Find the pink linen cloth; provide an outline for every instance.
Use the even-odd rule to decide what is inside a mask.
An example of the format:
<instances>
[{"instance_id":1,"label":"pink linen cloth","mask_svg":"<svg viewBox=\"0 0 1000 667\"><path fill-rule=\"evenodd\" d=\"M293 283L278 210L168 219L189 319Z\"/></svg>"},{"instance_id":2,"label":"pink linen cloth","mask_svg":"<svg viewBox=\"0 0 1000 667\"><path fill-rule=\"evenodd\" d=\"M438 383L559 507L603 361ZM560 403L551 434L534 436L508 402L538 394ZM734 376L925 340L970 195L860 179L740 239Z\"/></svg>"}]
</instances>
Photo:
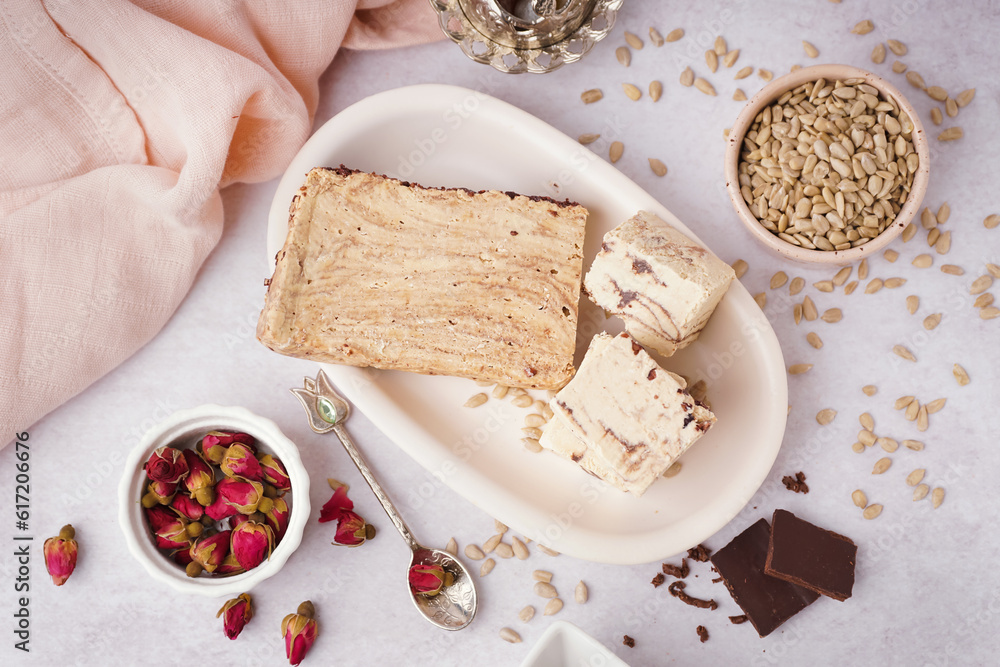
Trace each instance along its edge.
<instances>
[{"instance_id":1,"label":"pink linen cloth","mask_svg":"<svg viewBox=\"0 0 1000 667\"><path fill-rule=\"evenodd\" d=\"M100 0L0 0L0 307L0 447L130 356L160 330L187 293L200 265L220 238L224 221L219 189L231 183L265 181L281 173L310 133L318 98L318 80L340 47L362 49L412 45L442 37L428 0Z\"/></svg>"}]
</instances>

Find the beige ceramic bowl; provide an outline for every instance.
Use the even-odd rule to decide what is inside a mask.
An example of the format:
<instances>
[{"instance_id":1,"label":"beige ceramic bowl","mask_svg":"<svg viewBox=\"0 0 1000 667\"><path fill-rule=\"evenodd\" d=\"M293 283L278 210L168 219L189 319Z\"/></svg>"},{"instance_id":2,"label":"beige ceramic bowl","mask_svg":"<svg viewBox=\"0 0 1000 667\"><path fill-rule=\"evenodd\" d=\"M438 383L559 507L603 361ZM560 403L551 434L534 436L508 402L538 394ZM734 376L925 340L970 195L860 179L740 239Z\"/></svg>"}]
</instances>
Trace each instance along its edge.
<instances>
[{"instance_id":1,"label":"beige ceramic bowl","mask_svg":"<svg viewBox=\"0 0 1000 667\"><path fill-rule=\"evenodd\" d=\"M930 154L927 137L917 112L899 90L882 78L870 72L846 65L818 65L798 70L773 81L749 100L738 116L730 132L725 157L725 175L730 198L741 220L754 238L773 251L784 257L807 263L837 265L852 263L877 252L894 240L915 217L923 200L929 177ZM861 79L881 91L882 95L893 99L913 122L912 140L920 162L909 194L893 223L880 234L864 245L840 251L811 250L788 243L764 228L750 211L740 191L738 168L741 148L744 136L758 114L787 91L820 78L830 81L854 78Z\"/></svg>"}]
</instances>

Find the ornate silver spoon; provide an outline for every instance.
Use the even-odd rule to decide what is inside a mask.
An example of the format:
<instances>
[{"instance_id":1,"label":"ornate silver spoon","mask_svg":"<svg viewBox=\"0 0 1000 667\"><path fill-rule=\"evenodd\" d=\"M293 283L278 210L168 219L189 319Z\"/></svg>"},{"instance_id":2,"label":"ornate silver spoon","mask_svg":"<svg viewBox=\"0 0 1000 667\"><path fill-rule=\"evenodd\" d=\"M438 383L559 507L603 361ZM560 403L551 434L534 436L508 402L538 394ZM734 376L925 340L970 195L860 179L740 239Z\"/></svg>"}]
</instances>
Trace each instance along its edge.
<instances>
[{"instance_id":1,"label":"ornate silver spoon","mask_svg":"<svg viewBox=\"0 0 1000 667\"><path fill-rule=\"evenodd\" d=\"M291 389L305 409L312 429L317 433L323 434L333 431L364 477L394 525L412 551L410 567L419 564L438 564L455 578L452 584L443 587L437 595L428 597L414 592L406 583L415 607L434 625L447 630L459 630L470 624L475 616L478 604L477 593L472 579L462 563L446 551L426 548L418 543L384 490L375 478L369 466L343 425L350 413L350 405L334 389L324 372L320 370L315 380L305 377L304 388Z\"/></svg>"}]
</instances>

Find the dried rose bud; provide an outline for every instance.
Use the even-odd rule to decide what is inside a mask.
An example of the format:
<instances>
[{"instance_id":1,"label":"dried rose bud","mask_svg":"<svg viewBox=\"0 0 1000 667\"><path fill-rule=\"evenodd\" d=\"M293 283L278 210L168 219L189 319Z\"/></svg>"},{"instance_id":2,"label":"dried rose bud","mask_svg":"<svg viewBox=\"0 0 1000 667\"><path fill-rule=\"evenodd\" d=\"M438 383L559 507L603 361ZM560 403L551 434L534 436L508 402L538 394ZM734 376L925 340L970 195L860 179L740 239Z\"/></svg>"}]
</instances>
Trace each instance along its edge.
<instances>
[{"instance_id":1,"label":"dried rose bud","mask_svg":"<svg viewBox=\"0 0 1000 667\"><path fill-rule=\"evenodd\" d=\"M281 626L282 635L285 641L286 655L291 665L299 665L317 638L318 630L317 624L314 618L315 610L311 602L307 601L299 605L297 613L287 615L283 620Z\"/></svg>"},{"instance_id":2,"label":"dried rose bud","mask_svg":"<svg viewBox=\"0 0 1000 667\"><path fill-rule=\"evenodd\" d=\"M175 521L178 517L177 513L165 506L158 504L145 510L145 515L150 532L155 534L165 526Z\"/></svg>"},{"instance_id":3,"label":"dried rose bud","mask_svg":"<svg viewBox=\"0 0 1000 667\"><path fill-rule=\"evenodd\" d=\"M191 546L191 556L194 562L210 573L215 571L225 559L229 551L231 531L225 530L217 533L205 535Z\"/></svg>"},{"instance_id":4,"label":"dried rose bud","mask_svg":"<svg viewBox=\"0 0 1000 667\"><path fill-rule=\"evenodd\" d=\"M204 514L205 508L200 504L188 496L181 494L177 494L173 499L170 506L176 513L185 518L192 521L200 521Z\"/></svg>"},{"instance_id":5,"label":"dried rose bud","mask_svg":"<svg viewBox=\"0 0 1000 667\"><path fill-rule=\"evenodd\" d=\"M205 514L215 521L219 521L233 516L239 514L238 510L227 502L225 497L216 492L214 500L210 504L205 507ZM216 487L221 486L228 481L237 481L230 478L224 478L217 483Z\"/></svg>"},{"instance_id":6,"label":"dried rose bud","mask_svg":"<svg viewBox=\"0 0 1000 667\"><path fill-rule=\"evenodd\" d=\"M173 561L186 568L193 560L190 553L190 547L185 547L171 552L169 555Z\"/></svg>"},{"instance_id":7,"label":"dried rose bud","mask_svg":"<svg viewBox=\"0 0 1000 667\"><path fill-rule=\"evenodd\" d=\"M239 563L235 558L234 554L230 550L230 552L213 573L220 576L229 576L239 574L241 574L246 571L241 567Z\"/></svg>"},{"instance_id":8,"label":"dried rose bud","mask_svg":"<svg viewBox=\"0 0 1000 667\"><path fill-rule=\"evenodd\" d=\"M319 522L322 523L339 520L342 513L345 511L353 510L354 506L353 502L347 497L347 486L340 486L335 491L330 500L325 503L321 510Z\"/></svg>"},{"instance_id":9,"label":"dried rose bud","mask_svg":"<svg viewBox=\"0 0 1000 667\"><path fill-rule=\"evenodd\" d=\"M206 506L212 502L214 495L210 493L215 483L215 471L194 449L184 449L183 454L190 472L183 482L185 489L192 499L196 499L201 504Z\"/></svg>"},{"instance_id":10,"label":"dried rose bud","mask_svg":"<svg viewBox=\"0 0 1000 667\"><path fill-rule=\"evenodd\" d=\"M248 515L245 515L237 513L228 518L229 529L234 529L242 523L250 520L252 518Z\"/></svg>"},{"instance_id":11,"label":"dried rose bud","mask_svg":"<svg viewBox=\"0 0 1000 667\"><path fill-rule=\"evenodd\" d=\"M273 507L268 511L264 513L267 521L274 533L276 543L282 539L288 526L290 517L289 508L286 501L282 498L278 498L273 501Z\"/></svg>"},{"instance_id":12,"label":"dried rose bud","mask_svg":"<svg viewBox=\"0 0 1000 667\"><path fill-rule=\"evenodd\" d=\"M269 525L250 520L241 523L231 531L231 552L237 561L244 570L253 569L270 556L274 546L274 537L273 532Z\"/></svg>"},{"instance_id":13,"label":"dried rose bud","mask_svg":"<svg viewBox=\"0 0 1000 667\"><path fill-rule=\"evenodd\" d=\"M265 482L275 488L279 495L282 495L291 489L290 479L286 470L282 462L278 459L269 454L264 454L259 457L259 461L263 474Z\"/></svg>"},{"instance_id":14,"label":"dried rose bud","mask_svg":"<svg viewBox=\"0 0 1000 667\"><path fill-rule=\"evenodd\" d=\"M192 535L188 531L189 522L185 519L175 514L173 520L163 525L154 532L158 548L169 550L190 547Z\"/></svg>"},{"instance_id":15,"label":"dried rose bud","mask_svg":"<svg viewBox=\"0 0 1000 667\"><path fill-rule=\"evenodd\" d=\"M228 477L216 483L216 494L222 497L225 502L236 509L240 513L249 515L254 513L257 509L263 496L263 485L259 482Z\"/></svg>"},{"instance_id":16,"label":"dried rose bud","mask_svg":"<svg viewBox=\"0 0 1000 667\"><path fill-rule=\"evenodd\" d=\"M148 493L143 499L143 505L147 507L146 499L149 498L155 499L155 502L164 505L169 505L177 492L178 484L167 482L151 481L148 487ZM150 506L155 503L149 503Z\"/></svg>"},{"instance_id":17,"label":"dried rose bud","mask_svg":"<svg viewBox=\"0 0 1000 667\"><path fill-rule=\"evenodd\" d=\"M228 600L218 612L216 617L223 616L225 634L231 640L235 640L253 616L253 607L251 598L249 594L243 593L236 598Z\"/></svg>"},{"instance_id":18,"label":"dried rose bud","mask_svg":"<svg viewBox=\"0 0 1000 667\"><path fill-rule=\"evenodd\" d=\"M259 462L251 448L241 443L234 443L227 450L219 465L223 473L229 477L239 477L263 483L264 475Z\"/></svg>"},{"instance_id":19,"label":"dried rose bud","mask_svg":"<svg viewBox=\"0 0 1000 667\"><path fill-rule=\"evenodd\" d=\"M408 576L409 585L414 593L430 597L437 595L445 586L449 586L454 583L454 575L444 570L440 564L416 564L409 569Z\"/></svg>"},{"instance_id":20,"label":"dried rose bud","mask_svg":"<svg viewBox=\"0 0 1000 667\"><path fill-rule=\"evenodd\" d=\"M43 544L43 552L46 568L53 582L57 586L63 585L73 572L76 566L78 551L78 545L74 538L76 533L72 526L68 524L61 529L57 537L48 538Z\"/></svg>"},{"instance_id":21,"label":"dried rose bud","mask_svg":"<svg viewBox=\"0 0 1000 667\"><path fill-rule=\"evenodd\" d=\"M374 530L365 521L362 517L351 511L342 511L335 535L333 544L354 547L364 544L367 539L374 536Z\"/></svg>"},{"instance_id":22,"label":"dried rose bud","mask_svg":"<svg viewBox=\"0 0 1000 667\"><path fill-rule=\"evenodd\" d=\"M154 482L163 482L175 485L186 477L189 473L188 464L182 452L174 448L165 446L159 448L154 451L144 466L147 476Z\"/></svg>"},{"instance_id":23,"label":"dried rose bud","mask_svg":"<svg viewBox=\"0 0 1000 667\"><path fill-rule=\"evenodd\" d=\"M236 442L239 442L252 448L254 444L254 438L248 434L228 431L211 431L203 437L198 446L202 454L206 460L217 465L220 464L229 446Z\"/></svg>"}]
</instances>

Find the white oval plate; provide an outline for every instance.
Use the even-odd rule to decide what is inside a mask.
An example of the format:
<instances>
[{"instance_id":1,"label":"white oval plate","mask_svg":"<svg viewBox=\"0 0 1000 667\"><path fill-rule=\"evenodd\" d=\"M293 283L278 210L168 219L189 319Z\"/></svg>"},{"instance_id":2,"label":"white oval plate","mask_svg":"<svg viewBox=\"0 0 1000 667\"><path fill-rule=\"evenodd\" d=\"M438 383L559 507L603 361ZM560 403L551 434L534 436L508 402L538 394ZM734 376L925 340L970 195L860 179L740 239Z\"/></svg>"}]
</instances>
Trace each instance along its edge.
<instances>
[{"instance_id":1,"label":"white oval plate","mask_svg":"<svg viewBox=\"0 0 1000 667\"><path fill-rule=\"evenodd\" d=\"M520 442L524 416L530 412L494 398L475 410L461 407L472 394L485 390L468 379L323 365L338 388L402 449L448 486L516 531L566 554L599 562L634 564L667 558L699 543L718 531L744 507L766 477L779 451L786 420L787 386L783 357L771 326L744 287L736 280L697 342L665 362L667 369L708 382L708 397L719 421L682 459L683 469L675 478L657 480L642 498L635 498L606 485L551 452L529 453ZM694 238L698 237L649 194L585 147L528 113L476 91L445 85L419 85L382 92L352 105L324 124L300 150L280 182L269 214L268 257L272 260L283 244L287 231L289 204L311 167L344 165L433 186L507 190L577 200L590 211L586 234L584 270L598 251L604 234L640 210L649 210ZM581 299L577 344L577 361L596 332L621 326L585 298Z\"/></svg>"}]
</instances>

